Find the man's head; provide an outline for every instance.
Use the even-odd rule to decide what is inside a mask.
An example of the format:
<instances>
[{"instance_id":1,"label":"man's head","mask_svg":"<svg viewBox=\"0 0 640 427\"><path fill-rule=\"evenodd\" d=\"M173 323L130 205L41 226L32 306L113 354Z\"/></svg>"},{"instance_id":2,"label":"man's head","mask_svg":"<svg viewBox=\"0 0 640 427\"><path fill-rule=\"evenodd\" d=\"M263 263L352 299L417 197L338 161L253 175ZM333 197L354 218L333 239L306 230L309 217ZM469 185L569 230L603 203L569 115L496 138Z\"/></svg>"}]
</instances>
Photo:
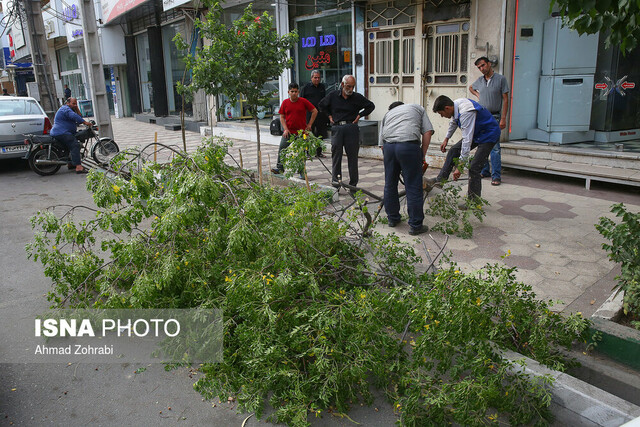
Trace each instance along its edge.
<instances>
[{"instance_id":1,"label":"man's head","mask_svg":"<svg viewBox=\"0 0 640 427\"><path fill-rule=\"evenodd\" d=\"M343 78L341 83L342 95L346 96L350 96L353 94L355 87L356 81L354 76L352 75L345 75Z\"/></svg>"},{"instance_id":2,"label":"man's head","mask_svg":"<svg viewBox=\"0 0 640 427\"><path fill-rule=\"evenodd\" d=\"M401 101L396 101L390 104L388 109L391 110L396 107L405 104Z\"/></svg>"},{"instance_id":3,"label":"man's head","mask_svg":"<svg viewBox=\"0 0 640 427\"><path fill-rule=\"evenodd\" d=\"M321 78L320 71L318 70L313 70L311 73L311 81L314 86L318 86L320 82Z\"/></svg>"},{"instance_id":4,"label":"man's head","mask_svg":"<svg viewBox=\"0 0 640 427\"><path fill-rule=\"evenodd\" d=\"M438 113L441 117L448 118L452 118L454 111L454 104L452 100L448 97L444 95L440 95L442 96L437 97L435 101L432 109L434 113Z\"/></svg>"},{"instance_id":5,"label":"man's head","mask_svg":"<svg viewBox=\"0 0 640 427\"><path fill-rule=\"evenodd\" d=\"M3 88L3 94L8 94L8 90L5 88Z\"/></svg>"},{"instance_id":6,"label":"man's head","mask_svg":"<svg viewBox=\"0 0 640 427\"><path fill-rule=\"evenodd\" d=\"M66 100L65 104L75 110L77 107L77 98L70 97Z\"/></svg>"},{"instance_id":7,"label":"man's head","mask_svg":"<svg viewBox=\"0 0 640 427\"><path fill-rule=\"evenodd\" d=\"M292 102L296 102L298 100L299 96L299 85L294 82L289 84L288 89L289 98Z\"/></svg>"},{"instance_id":8,"label":"man's head","mask_svg":"<svg viewBox=\"0 0 640 427\"><path fill-rule=\"evenodd\" d=\"M490 61L487 57L483 56L483 57L478 58L474 63L481 73L485 76L491 76L493 71L492 69L492 65Z\"/></svg>"},{"instance_id":9,"label":"man's head","mask_svg":"<svg viewBox=\"0 0 640 427\"><path fill-rule=\"evenodd\" d=\"M68 88L68 84L65 84L64 87L65 89Z\"/></svg>"}]
</instances>

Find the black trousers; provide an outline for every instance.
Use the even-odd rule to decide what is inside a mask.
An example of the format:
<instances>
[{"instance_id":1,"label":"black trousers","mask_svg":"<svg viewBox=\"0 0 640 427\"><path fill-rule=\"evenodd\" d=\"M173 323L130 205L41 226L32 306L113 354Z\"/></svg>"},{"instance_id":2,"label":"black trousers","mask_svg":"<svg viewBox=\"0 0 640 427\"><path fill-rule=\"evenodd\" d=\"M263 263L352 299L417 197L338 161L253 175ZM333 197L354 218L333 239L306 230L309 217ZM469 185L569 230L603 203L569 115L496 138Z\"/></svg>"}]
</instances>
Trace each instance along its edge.
<instances>
[{"instance_id":1,"label":"black trousers","mask_svg":"<svg viewBox=\"0 0 640 427\"><path fill-rule=\"evenodd\" d=\"M344 181L342 174L342 160L343 148L348 160L349 180L349 185L356 186L359 180L358 171L359 135L359 128L357 124L348 124L344 125L336 125L332 126L331 150L332 156L332 181L336 182L340 180Z\"/></svg>"}]
</instances>

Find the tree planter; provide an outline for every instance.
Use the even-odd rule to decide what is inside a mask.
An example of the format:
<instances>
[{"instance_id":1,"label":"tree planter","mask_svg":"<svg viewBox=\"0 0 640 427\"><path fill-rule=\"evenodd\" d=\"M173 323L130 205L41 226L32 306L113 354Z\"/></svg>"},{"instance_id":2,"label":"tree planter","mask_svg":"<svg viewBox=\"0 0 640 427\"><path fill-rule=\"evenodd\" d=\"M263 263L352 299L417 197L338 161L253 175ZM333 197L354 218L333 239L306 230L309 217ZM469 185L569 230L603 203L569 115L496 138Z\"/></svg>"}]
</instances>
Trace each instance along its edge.
<instances>
[{"instance_id":1,"label":"tree planter","mask_svg":"<svg viewBox=\"0 0 640 427\"><path fill-rule=\"evenodd\" d=\"M615 322L622 316L623 309L622 306L622 292L616 298L614 293L596 312L592 317L592 330L602 333L602 340L595 350L625 365L640 371L640 331L633 328L621 325Z\"/></svg>"}]
</instances>

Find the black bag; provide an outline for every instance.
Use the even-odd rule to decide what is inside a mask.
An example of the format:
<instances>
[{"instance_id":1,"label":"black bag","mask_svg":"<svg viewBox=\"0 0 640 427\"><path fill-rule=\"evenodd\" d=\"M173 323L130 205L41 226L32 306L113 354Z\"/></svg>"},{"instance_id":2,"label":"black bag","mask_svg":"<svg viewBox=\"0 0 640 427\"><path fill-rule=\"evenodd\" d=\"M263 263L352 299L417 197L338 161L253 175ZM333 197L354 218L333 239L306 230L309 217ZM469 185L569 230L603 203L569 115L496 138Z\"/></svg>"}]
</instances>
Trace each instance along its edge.
<instances>
[{"instance_id":1,"label":"black bag","mask_svg":"<svg viewBox=\"0 0 640 427\"><path fill-rule=\"evenodd\" d=\"M281 123L279 118L275 118L271 121L270 126L270 134L272 135L279 136L283 135L284 132L282 128Z\"/></svg>"}]
</instances>

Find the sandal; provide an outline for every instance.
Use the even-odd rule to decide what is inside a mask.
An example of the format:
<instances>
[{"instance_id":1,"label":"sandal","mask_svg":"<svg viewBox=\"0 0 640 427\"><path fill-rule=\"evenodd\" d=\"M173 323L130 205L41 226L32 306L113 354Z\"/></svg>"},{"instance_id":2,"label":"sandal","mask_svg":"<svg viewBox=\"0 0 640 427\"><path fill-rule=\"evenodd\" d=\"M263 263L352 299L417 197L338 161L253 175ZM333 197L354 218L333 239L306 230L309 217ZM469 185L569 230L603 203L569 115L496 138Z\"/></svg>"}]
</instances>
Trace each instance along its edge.
<instances>
[{"instance_id":1,"label":"sandal","mask_svg":"<svg viewBox=\"0 0 640 427\"><path fill-rule=\"evenodd\" d=\"M501 180L497 179L493 180L492 179L491 185L496 186L500 185L501 184Z\"/></svg>"},{"instance_id":2,"label":"sandal","mask_svg":"<svg viewBox=\"0 0 640 427\"><path fill-rule=\"evenodd\" d=\"M87 174L90 172L85 168L84 168L80 170L76 170L75 173L78 174Z\"/></svg>"}]
</instances>

